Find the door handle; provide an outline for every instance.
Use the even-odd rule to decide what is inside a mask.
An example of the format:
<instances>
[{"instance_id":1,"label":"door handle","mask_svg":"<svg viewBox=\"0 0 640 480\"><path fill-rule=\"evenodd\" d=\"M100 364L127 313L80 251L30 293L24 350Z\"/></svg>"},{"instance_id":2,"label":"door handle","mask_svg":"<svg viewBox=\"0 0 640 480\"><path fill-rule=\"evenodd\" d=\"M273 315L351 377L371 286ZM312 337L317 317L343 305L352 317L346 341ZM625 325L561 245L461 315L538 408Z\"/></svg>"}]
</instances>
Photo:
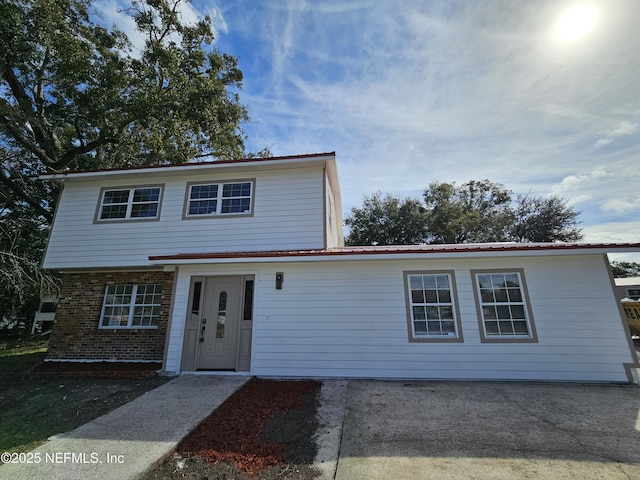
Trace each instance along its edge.
<instances>
[{"instance_id":1,"label":"door handle","mask_svg":"<svg viewBox=\"0 0 640 480\"><path fill-rule=\"evenodd\" d=\"M205 326L206 322L206 318L204 318L202 322L201 334L199 340L200 343L204 342L204 333L206 328Z\"/></svg>"}]
</instances>

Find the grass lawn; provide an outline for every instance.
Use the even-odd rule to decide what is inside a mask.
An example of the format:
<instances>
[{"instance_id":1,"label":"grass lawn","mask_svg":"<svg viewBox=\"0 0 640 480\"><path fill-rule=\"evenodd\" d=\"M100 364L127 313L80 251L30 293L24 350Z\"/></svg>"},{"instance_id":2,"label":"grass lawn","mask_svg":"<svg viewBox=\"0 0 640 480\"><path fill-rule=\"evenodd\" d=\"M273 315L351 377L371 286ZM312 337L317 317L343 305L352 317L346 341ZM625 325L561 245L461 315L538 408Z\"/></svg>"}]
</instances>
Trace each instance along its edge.
<instances>
[{"instance_id":1,"label":"grass lawn","mask_svg":"<svg viewBox=\"0 0 640 480\"><path fill-rule=\"evenodd\" d=\"M49 378L28 379L23 377L24 372L44 359L47 346L46 341L22 340L23 341L0 342L0 452L26 452L40 445L50 436L71 430L132 400L147 391L167 382L169 378L155 377L136 379Z\"/></svg>"}]
</instances>

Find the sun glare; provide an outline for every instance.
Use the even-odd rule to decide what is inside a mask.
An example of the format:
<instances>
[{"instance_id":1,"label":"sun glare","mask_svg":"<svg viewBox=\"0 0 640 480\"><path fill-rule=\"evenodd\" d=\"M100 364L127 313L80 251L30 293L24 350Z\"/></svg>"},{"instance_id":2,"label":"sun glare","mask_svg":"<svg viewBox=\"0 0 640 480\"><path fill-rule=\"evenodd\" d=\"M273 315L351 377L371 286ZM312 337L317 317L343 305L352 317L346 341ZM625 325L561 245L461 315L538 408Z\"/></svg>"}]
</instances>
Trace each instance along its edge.
<instances>
[{"instance_id":1,"label":"sun glare","mask_svg":"<svg viewBox=\"0 0 640 480\"><path fill-rule=\"evenodd\" d=\"M556 25L556 34L559 39L566 42L572 42L581 39L591 31L596 23L597 15L596 9L590 5L578 5L568 9L561 14Z\"/></svg>"}]
</instances>

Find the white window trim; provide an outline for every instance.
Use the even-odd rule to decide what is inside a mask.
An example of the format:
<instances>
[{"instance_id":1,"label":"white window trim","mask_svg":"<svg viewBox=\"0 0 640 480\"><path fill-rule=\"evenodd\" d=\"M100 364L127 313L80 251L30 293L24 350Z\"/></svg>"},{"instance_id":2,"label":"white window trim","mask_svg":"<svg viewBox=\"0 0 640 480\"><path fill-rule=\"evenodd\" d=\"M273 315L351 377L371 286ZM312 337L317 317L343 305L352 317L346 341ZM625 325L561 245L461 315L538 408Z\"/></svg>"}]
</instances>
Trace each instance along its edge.
<instances>
[{"instance_id":1,"label":"white window trim","mask_svg":"<svg viewBox=\"0 0 640 480\"><path fill-rule=\"evenodd\" d=\"M131 222L144 221L154 221L159 220L160 216L162 202L164 189L164 184L155 184L151 185L124 186L118 187L103 187L100 192L98 204L94 220L94 223ZM124 203L120 204L104 204L104 200L106 193L113 191L122 191L127 189L129 192L125 217L121 218L115 218L101 219L103 208L110 205L124 205ZM133 206L141 203L158 203L156 215L152 217L131 217ZM155 188L159 189L158 202L134 202L135 191L143 189L153 189Z\"/></svg>"},{"instance_id":2,"label":"white window trim","mask_svg":"<svg viewBox=\"0 0 640 480\"><path fill-rule=\"evenodd\" d=\"M157 329L158 325L148 325L144 326L142 325L138 326L133 324L133 319L136 305L135 301L139 285L135 284L115 284L113 285L107 285L105 288L101 313L98 325L99 329L107 329L111 330L116 329L124 330L141 329ZM115 286L132 286L131 302L129 304L129 312L127 324L126 326L120 325L117 326L103 325L105 315L105 311L108 306L113 306L113 304L107 305L108 289ZM145 306L153 306L157 305L161 306L161 304L153 304ZM153 284L157 286L161 284Z\"/></svg>"},{"instance_id":3,"label":"white window trim","mask_svg":"<svg viewBox=\"0 0 640 480\"><path fill-rule=\"evenodd\" d=\"M460 315L455 274L454 270L430 270L426 271L403 271L405 290L405 296L408 336L409 342L414 343L432 343L434 342L455 343L464 341ZM453 320L455 331L455 335L416 335L415 332L413 314L413 304L411 296L411 291L410 276L429 276L446 275L449 279L449 287L451 298L451 306L453 313Z\"/></svg>"},{"instance_id":4,"label":"white window trim","mask_svg":"<svg viewBox=\"0 0 640 480\"><path fill-rule=\"evenodd\" d=\"M480 333L480 339L482 343L538 343L538 337L532 312L530 299L523 268L515 268L513 269L492 269L472 270L471 273ZM501 274L505 275L514 274L518 275L520 292L522 296L522 302L504 302L504 305L522 305L524 309L525 318L528 330L528 335L503 335L487 334L483 308L484 305L482 301L479 281L478 280L478 275L490 275L492 274Z\"/></svg>"},{"instance_id":5,"label":"white window trim","mask_svg":"<svg viewBox=\"0 0 640 480\"><path fill-rule=\"evenodd\" d=\"M210 182L193 182L187 183L185 198L185 204L183 214L183 219L213 218L220 217L242 217L253 216L254 211L255 189L255 179L234 179L230 180L218 181ZM216 212L204 214L190 214L191 194L193 186L212 186L216 185L218 188L216 199L212 198L209 200L216 200ZM240 199L242 198L249 198L249 211L245 212L236 212L222 213L222 206L223 200L232 199ZM225 185L250 183L250 196L228 197L223 197L223 191Z\"/></svg>"}]
</instances>

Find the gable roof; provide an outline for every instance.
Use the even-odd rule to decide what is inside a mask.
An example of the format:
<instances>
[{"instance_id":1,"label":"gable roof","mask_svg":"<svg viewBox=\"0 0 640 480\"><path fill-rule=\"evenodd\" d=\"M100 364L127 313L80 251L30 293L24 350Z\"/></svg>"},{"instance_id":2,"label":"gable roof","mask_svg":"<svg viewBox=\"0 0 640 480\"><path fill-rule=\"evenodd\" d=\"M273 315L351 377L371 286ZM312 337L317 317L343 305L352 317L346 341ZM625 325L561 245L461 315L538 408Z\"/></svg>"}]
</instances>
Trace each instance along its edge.
<instances>
[{"instance_id":1,"label":"gable roof","mask_svg":"<svg viewBox=\"0 0 640 480\"><path fill-rule=\"evenodd\" d=\"M253 262L294 261L344 260L429 258L448 258L491 257L588 254L599 254L629 252L640 252L640 243L516 243L506 242L500 243L413 245L337 247L319 250L224 252L196 253L182 253L171 255L157 255L149 257L150 262L162 264L180 264L213 262L220 263L235 263L249 260Z\"/></svg>"}]
</instances>

